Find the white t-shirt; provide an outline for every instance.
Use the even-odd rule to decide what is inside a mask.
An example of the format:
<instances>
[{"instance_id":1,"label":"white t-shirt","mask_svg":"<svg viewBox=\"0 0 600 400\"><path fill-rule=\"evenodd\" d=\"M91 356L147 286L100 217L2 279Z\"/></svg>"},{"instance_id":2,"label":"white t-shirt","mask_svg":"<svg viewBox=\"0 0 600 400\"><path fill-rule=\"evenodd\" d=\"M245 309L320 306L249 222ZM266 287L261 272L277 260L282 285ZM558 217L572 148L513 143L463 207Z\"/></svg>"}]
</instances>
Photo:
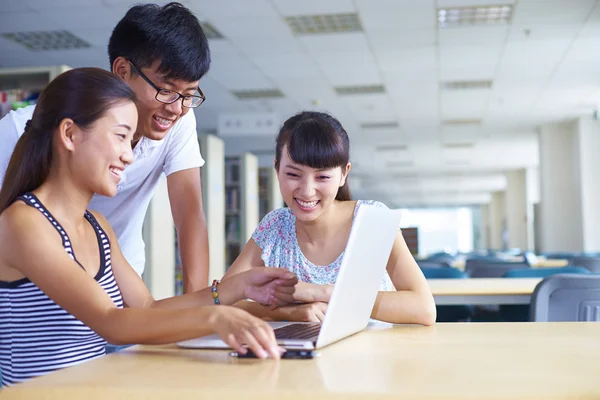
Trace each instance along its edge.
<instances>
[{"instance_id":1,"label":"white t-shirt","mask_svg":"<svg viewBox=\"0 0 600 400\"><path fill-rule=\"evenodd\" d=\"M190 110L186 115L179 119L162 140L156 141L143 137L133 150L134 162L126 168L121 177L116 196L111 198L95 195L90 204L89 209L98 211L107 218L115 232L124 256L140 276L144 270L145 262L145 247L142 236L142 228L146 212L156 186L162 174L169 175L175 172L187 169L201 167L204 163L199 147L196 130L196 122L193 110ZM1 187L11 155L28 119L32 117L35 106L29 106L11 112L0 120L0 185Z\"/></svg>"}]
</instances>

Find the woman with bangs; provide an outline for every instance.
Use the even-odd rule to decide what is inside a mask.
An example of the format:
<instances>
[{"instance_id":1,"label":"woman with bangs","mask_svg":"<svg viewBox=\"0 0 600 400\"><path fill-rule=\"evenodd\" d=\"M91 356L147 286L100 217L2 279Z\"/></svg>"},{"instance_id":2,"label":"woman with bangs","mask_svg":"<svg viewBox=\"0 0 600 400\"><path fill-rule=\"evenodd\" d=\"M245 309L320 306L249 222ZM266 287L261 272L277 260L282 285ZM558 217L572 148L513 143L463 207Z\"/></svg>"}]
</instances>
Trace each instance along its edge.
<instances>
[{"instance_id":1,"label":"woman with bangs","mask_svg":"<svg viewBox=\"0 0 600 400\"><path fill-rule=\"evenodd\" d=\"M285 268L296 274L299 280L294 293L295 303L274 309L249 301L238 302L238 306L263 319L295 321L323 321L357 210L363 206L387 207L378 201L366 200L352 200L347 178L352 165L349 160L349 137L339 121L326 113L306 111L287 119L276 138L275 166L282 196L288 208L274 210L264 217L239 256L227 272L224 279L259 266ZM429 286L409 250L400 231L398 231L371 317L378 320L394 323L434 324L436 316L435 305Z\"/></svg>"}]
</instances>

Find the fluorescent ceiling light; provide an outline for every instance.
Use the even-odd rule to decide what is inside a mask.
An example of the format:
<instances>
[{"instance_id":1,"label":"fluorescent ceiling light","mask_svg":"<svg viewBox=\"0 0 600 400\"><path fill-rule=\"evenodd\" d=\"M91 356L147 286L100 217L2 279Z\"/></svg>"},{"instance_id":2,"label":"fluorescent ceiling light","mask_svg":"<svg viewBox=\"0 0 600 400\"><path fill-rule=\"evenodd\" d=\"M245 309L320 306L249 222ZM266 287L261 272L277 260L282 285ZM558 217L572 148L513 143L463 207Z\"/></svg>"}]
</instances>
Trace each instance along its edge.
<instances>
[{"instance_id":1,"label":"fluorescent ceiling light","mask_svg":"<svg viewBox=\"0 0 600 400\"><path fill-rule=\"evenodd\" d=\"M70 49L89 48L91 45L68 31L64 30L58 31L44 31L26 32L4 33L2 36L27 48L32 51L65 50Z\"/></svg>"},{"instance_id":2,"label":"fluorescent ceiling light","mask_svg":"<svg viewBox=\"0 0 600 400\"><path fill-rule=\"evenodd\" d=\"M437 21L438 27L443 28L470 25L483 25L508 24L512 18L513 10L513 6L508 4L500 5L473 6L467 7L456 7L438 8L437 13Z\"/></svg>"},{"instance_id":3,"label":"fluorescent ceiling light","mask_svg":"<svg viewBox=\"0 0 600 400\"><path fill-rule=\"evenodd\" d=\"M344 14L307 15L286 17L285 20L294 34L301 35L348 32L359 32L363 30L357 13L346 13Z\"/></svg>"}]
</instances>

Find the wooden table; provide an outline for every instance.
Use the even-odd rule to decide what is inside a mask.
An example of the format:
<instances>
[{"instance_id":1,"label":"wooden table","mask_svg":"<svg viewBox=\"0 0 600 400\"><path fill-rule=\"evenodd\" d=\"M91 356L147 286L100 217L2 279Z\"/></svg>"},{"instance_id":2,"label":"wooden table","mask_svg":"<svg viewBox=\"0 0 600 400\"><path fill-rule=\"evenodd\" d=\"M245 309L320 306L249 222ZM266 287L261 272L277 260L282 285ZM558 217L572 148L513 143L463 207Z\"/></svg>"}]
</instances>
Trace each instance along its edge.
<instances>
[{"instance_id":1,"label":"wooden table","mask_svg":"<svg viewBox=\"0 0 600 400\"><path fill-rule=\"evenodd\" d=\"M488 304L529 304L533 291L542 278L470 278L468 279L427 279L429 284L437 305L448 305L471 304L481 305Z\"/></svg>"},{"instance_id":2,"label":"wooden table","mask_svg":"<svg viewBox=\"0 0 600 400\"><path fill-rule=\"evenodd\" d=\"M159 347L139 346L17 385L0 392L2 400L43 398L60 400L181 399L299 399L570 399L600 399L600 323L489 323L438 324L431 327L413 326L395 326L388 329L366 331L321 350L321 356L313 360L231 360L224 351L183 350L172 346Z\"/></svg>"},{"instance_id":3,"label":"wooden table","mask_svg":"<svg viewBox=\"0 0 600 400\"><path fill-rule=\"evenodd\" d=\"M540 259L536 262L531 264L531 268L555 268L568 266L570 260L562 259ZM466 266L466 260L458 260L452 264L452 267L459 269L459 270L464 271ZM507 261L520 262L524 262L524 257L514 257L516 258L505 260Z\"/></svg>"},{"instance_id":4,"label":"wooden table","mask_svg":"<svg viewBox=\"0 0 600 400\"><path fill-rule=\"evenodd\" d=\"M530 266L533 268L556 268L568 266L569 262L569 260L563 259L540 259L535 263Z\"/></svg>"}]
</instances>

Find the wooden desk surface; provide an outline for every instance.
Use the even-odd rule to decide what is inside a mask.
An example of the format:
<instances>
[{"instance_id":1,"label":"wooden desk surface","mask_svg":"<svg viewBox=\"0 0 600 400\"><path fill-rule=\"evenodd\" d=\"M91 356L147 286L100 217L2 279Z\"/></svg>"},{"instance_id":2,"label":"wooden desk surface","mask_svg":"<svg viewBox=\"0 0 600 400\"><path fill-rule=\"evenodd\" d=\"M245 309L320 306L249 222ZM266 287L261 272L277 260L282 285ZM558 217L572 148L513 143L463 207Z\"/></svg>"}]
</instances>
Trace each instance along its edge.
<instances>
[{"instance_id":1,"label":"wooden desk surface","mask_svg":"<svg viewBox=\"0 0 600 400\"><path fill-rule=\"evenodd\" d=\"M427 281L434 296L453 296L496 295L531 295L535 288L542 278L516 278L512 279L506 278L471 278L467 279L428 279Z\"/></svg>"},{"instance_id":2,"label":"wooden desk surface","mask_svg":"<svg viewBox=\"0 0 600 400\"><path fill-rule=\"evenodd\" d=\"M229 359L225 351L184 350L171 346L160 347L139 346L39 378L0 392L2 400L39 398L64 400L127 399L261 399L381 399L385 398L428 399L600 399L600 323L466 323L462 324L438 324L432 327L400 326L363 332L321 350L321 356L313 360L243 360Z\"/></svg>"},{"instance_id":3,"label":"wooden desk surface","mask_svg":"<svg viewBox=\"0 0 600 400\"><path fill-rule=\"evenodd\" d=\"M563 259L540 259L535 263L531 264L531 268L542 268L563 267L569 265L569 260ZM465 270L466 263L465 260L459 260L452 264L453 267L463 271ZM511 261L518 262L523 262L523 257L519 258L516 258Z\"/></svg>"}]
</instances>

